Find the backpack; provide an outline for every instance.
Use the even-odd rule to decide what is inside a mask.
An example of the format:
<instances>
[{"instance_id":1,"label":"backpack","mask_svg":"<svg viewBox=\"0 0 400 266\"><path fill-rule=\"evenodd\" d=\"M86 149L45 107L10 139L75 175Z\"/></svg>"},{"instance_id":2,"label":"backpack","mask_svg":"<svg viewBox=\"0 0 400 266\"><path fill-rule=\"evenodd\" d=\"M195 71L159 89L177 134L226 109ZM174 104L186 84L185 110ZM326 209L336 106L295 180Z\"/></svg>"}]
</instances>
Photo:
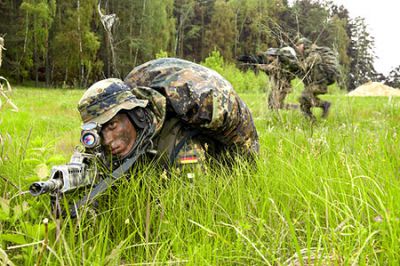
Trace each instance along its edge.
<instances>
[{"instance_id":1,"label":"backpack","mask_svg":"<svg viewBox=\"0 0 400 266\"><path fill-rule=\"evenodd\" d=\"M319 65L319 69L324 73L326 81L328 82L328 85L330 85L337 81L340 75L339 69L339 65L337 53L332 50L331 48L327 47L322 47L316 46L312 48L312 52L318 53L321 57L321 62Z\"/></svg>"}]
</instances>

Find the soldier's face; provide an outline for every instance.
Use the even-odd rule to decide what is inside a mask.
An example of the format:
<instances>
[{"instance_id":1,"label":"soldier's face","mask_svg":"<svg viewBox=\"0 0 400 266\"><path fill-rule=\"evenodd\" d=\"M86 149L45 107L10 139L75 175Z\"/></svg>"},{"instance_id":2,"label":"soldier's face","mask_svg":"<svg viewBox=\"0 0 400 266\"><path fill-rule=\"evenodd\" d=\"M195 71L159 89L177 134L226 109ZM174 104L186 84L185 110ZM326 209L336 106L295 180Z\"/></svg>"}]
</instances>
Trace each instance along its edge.
<instances>
[{"instance_id":1,"label":"soldier's face","mask_svg":"<svg viewBox=\"0 0 400 266\"><path fill-rule=\"evenodd\" d=\"M102 144L113 156L124 157L130 152L134 145L137 137L137 133L134 127L126 114L117 114L116 116L102 126L101 134L102 136Z\"/></svg>"}]
</instances>

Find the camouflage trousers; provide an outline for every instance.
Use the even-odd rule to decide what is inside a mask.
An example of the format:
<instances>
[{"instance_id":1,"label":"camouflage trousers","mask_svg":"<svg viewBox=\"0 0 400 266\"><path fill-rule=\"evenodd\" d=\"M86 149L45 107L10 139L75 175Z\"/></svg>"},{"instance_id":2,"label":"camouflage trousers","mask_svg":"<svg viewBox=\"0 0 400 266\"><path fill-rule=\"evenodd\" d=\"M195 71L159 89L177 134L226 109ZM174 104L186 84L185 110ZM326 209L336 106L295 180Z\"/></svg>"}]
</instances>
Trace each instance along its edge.
<instances>
[{"instance_id":1,"label":"camouflage trousers","mask_svg":"<svg viewBox=\"0 0 400 266\"><path fill-rule=\"evenodd\" d=\"M281 80L275 84L274 83L268 96L268 106L269 108L274 110L281 109L296 109L298 105L289 104L285 104L284 102L287 96L292 90L290 82L290 80Z\"/></svg>"},{"instance_id":2,"label":"camouflage trousers","mask_svg":"<svg viewBox=\"0 0 400 266\"><path fill-rule=\"evenodd\" d=\"M299 99L300 104L300 108L304 115L309 118L313 120L315 119L315 117L312 112L310 108L317 107L323 109L323 117L326 117L327 115L328 110L330 106L330 102L322 100L317 95L326 94L328 89L326 84L311 84L309 85L305 85L305 88L302 93Z\"/></svg>"}]
</instances>

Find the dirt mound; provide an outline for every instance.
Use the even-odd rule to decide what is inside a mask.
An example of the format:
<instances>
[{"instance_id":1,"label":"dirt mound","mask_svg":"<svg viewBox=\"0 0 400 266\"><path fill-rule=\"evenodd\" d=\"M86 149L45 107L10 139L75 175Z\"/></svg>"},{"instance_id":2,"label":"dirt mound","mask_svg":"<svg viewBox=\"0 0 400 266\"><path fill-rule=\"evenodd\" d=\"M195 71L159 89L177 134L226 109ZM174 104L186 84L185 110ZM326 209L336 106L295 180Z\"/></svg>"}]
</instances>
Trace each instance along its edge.
<instances>
[{"instance_id":1,"label":"dirt mound","mask_svg":"<svg viewBox=\"0 0 400 266\"><path fill-rule=\"evenodd\" d=\"M348 96L400 96L400 89L396 89L392 87L376 82L369 82L360 86L354 90L349 93L348 92Z\"/></svg>"}]
</instances>

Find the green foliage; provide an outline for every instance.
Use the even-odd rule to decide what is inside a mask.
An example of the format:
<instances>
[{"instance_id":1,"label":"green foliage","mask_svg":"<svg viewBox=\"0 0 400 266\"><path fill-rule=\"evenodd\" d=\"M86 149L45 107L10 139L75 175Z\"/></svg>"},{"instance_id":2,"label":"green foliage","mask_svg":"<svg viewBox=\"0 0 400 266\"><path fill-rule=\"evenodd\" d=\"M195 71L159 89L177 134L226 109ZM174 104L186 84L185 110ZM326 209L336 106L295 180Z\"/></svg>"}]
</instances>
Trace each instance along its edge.
<instances>
[{"instance_id":1,"label":"green foliage","mask_svg":"<svg viewBox=\"0 0 400 266\"><path fill-rule=\"evenodd\" d=\"M125 0L123 1L111 1L111 9L107 12L117 14L119 21L114 31L114 35L116 46L118 60L117 62L120 72L123 76L131 70L133 66L155 58L156 54L161 50L166 51L170 54L175 54L170 50L175 39L174 36L175 28L173 16L173 0L144 0L137 1Z\"/></svg>"},{"instance_id":2,"label":"green foliage","mask_svg":"<svg viewBox=\"0 0 400 266\"><path fill-rule=\"evenodd\" d=\"M103 77L117 76L122 78L135 66L155 58L159 51L166 51L168 55L198 62L204 61L212 50L218 50L227 62L233 62L236 57L243 54L254 54L272 47L292 45L295 36L300 33L321 45L333 47L339 52L343 74L342 83L346 82L351 63L357 52L348 48L362 51L362 47L352 46L352 35L347 9L320 1L298 0L291 7L285 0L233 0L229 1L219 0L205 1L183 0L110 0L105 4L101 2L101 12L105 15L115 15L118 19L111 29L111 35L105 32L97 11L97 1L68 0L64 1L25 0L21 1L11 0L0 6L0 33L7 34L8 47L4 60L4 71L17 81L34 80L37 87L41 83L85 87Z\"/></svg>"},{"instance_id":3,"label":"green foliage","mask_svg":"<svg viewBox=\"0 0 400 266\"><path fill-rule=\"evenodd\" d=\"M376 72L373 65L375 58L374 49L375 43L374 39L367 30L367 24L364 18L358 17L351 22L350 27L351 32L352 36L352 45L350 51L352 57L351 61L350 68L351 75L349 79L348 89L352 90L365 83L374 79L376 75Z\"/></svg>"},{"instance_id":4,"label":"green foliage","mask_svg":"<svg viewBox=\"0 0 400 266\"><path fill-rule=\"evenodd\" d=\"M236 30L234 22L235 16L234 10L230 6L226 1L222 0L216 0L214 6L214 10L211 19L211 21L207 28L206 32L206 36L205 40L210 51L212 49L221 51L223 57L229 59L233 57L232 52L235 44Z\"/></svg>"},{"instance_id":5,"label":"green foliage","mask_svg":"<svg viewBox=\"0 0 400 266\"><path fill-rule=\"evenodd\" d=\"M168 52L164 51L165 50L160 50L156 55L157 60L159 58L164 58L168 57Z\"/></svg>"},{"instance_id":6,"label":"green foliage","mask_svg":"<svg viewBox=\"0 0 400 266\"><path fill-rule=\"evenodd\" d=\"M50 213L48 197L34 198L28 194L23 194L35 173L34 167L45 163L47 167L63 162L73 152L58 144L74 129L74 145L79 141L79 119L74 107L83 91L37 90L18 88L13 97L20 110L11 117L8 110L0 114L4 127L10 134L12 142L7 144L8 158L0 168L0 248L15 265L38 265L44 239L48 239L48 248L43 251L41 265L116 265L129 264L242 265L300 265L311 261L323 265L397 265L399 261L400 218L400 187L398 167L400 160L399 118L400 98L372 97L354 98L339 94L337 89L329 88L334 94L323 96L333 103L330 117L311 125L297 110L270 111L266 107L264 94L257 93L241 93L241 97L251 109L260 137L261 154L256 161L256 169L239 161L231 169L209 166L207 170L197 174L192 183L174 172L167 178L150 164L129 180L122 180L100 198L97 213L89 208L81 211L78 219L56 220ZM43 220L46 216L50 219L47 234ZM214 65L222 63L215 52ZM294 81L297 93L301 86ZM77 195L68 195L75 200Z\"/></svg>"},{"instance_id":7,"label":"green foliage","mask_svg":"<svg viewBox=\"0 0 400 266\"><path fill-rule=\"evenodd\" d=\"M90 27L96 11L96 5L97 1L81 1L79 6L75 6L75 1L70 0L62 2L62 7L67 10L58 9L59 15L63 15L63 20L57 24L59 30L54 37L53 56L55 60L55 74L58 80L68 84L72 84L75 86L87 86L87 84L93 83L100 72L103 64L96 58L97 53L100 47L100 42L98 36L94 33ZM63 51L62 53L57 51Z\"/></svg>"},{"instance_id":8,"label":"green foliage","mask_svg":"<svg viewBox=\"0 0 400 266\"><path fill-rule=\"evenodd\" d=\"M214 49L211 53L204 61L203 65L212 69L216 71L221 74L222 74L224 65L224 58L223 58L218 50Z\"/></svg>"}]
</instances>

